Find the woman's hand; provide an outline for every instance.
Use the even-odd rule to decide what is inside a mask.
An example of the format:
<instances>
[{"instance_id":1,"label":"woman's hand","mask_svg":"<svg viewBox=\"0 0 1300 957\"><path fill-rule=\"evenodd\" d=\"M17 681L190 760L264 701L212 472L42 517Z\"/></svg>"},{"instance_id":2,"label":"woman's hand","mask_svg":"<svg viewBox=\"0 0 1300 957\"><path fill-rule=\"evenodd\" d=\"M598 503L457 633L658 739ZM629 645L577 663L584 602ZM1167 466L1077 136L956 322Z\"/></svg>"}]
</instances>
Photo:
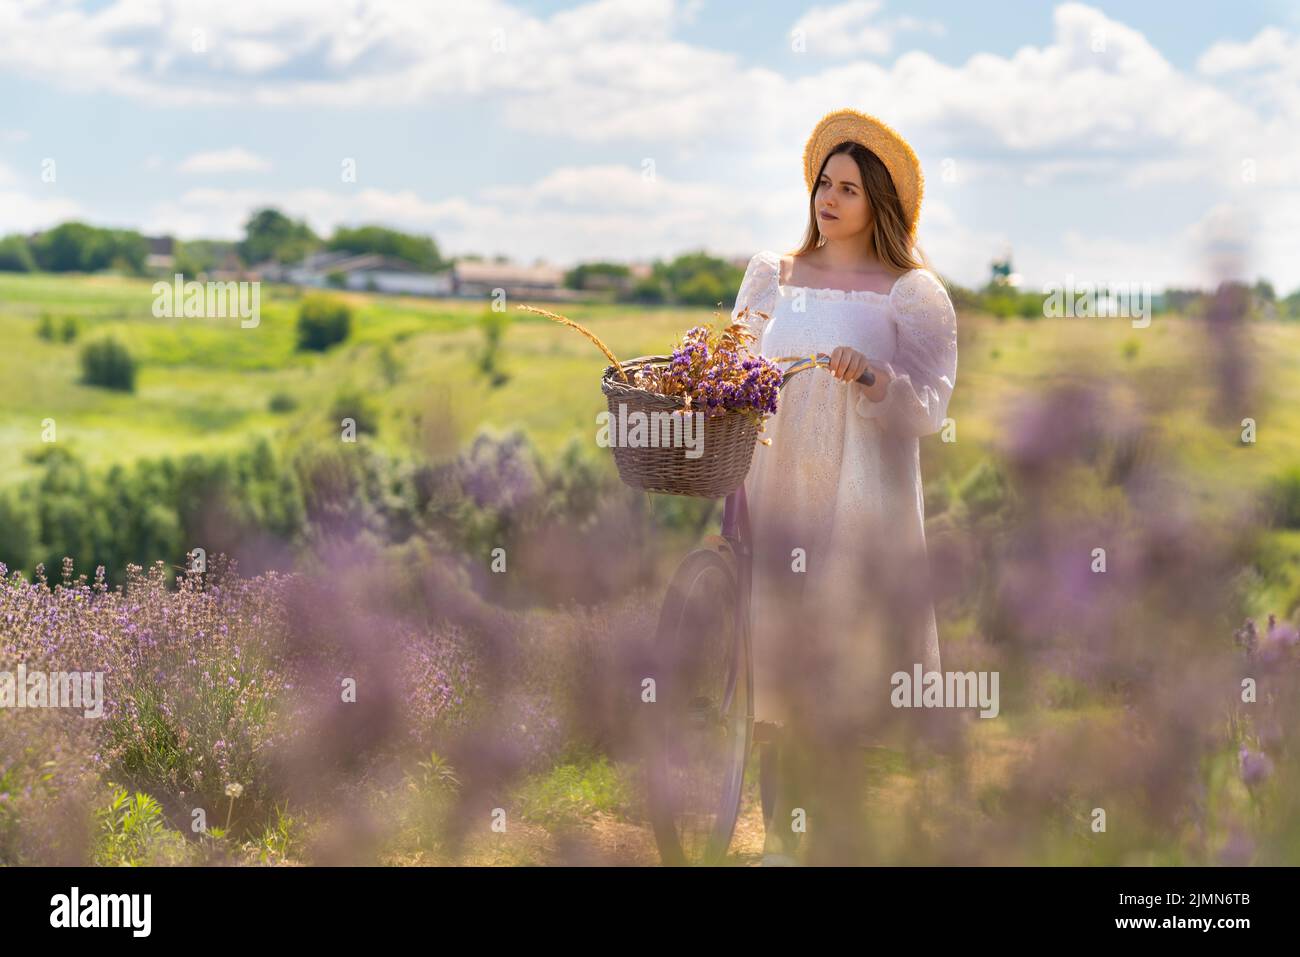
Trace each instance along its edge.
<instances>
[{"instance_id":1,"label":"woman's hand","mask_svg":"<svg viewBox=\"0 0 1300 957\"><path fill-rule=\"evenodd\" d=\"M884 399L889 383L889 372L881 365L870 362L864 354L848 346L839 346L832 351L828 368L839 380L853 382L866 371L870 370L875 376L875 382L871 387L861 386L870 400L878 402Z\"/></svg>"}]
</instances>

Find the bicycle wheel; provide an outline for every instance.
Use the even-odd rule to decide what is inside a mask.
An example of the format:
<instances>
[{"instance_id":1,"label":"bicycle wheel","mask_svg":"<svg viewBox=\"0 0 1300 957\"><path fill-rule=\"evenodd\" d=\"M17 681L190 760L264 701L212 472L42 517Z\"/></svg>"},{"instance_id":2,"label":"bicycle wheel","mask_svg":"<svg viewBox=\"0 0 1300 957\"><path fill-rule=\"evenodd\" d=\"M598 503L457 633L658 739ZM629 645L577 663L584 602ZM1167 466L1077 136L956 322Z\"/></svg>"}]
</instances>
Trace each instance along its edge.
<instances>
[{"instance_id":1,"label":"bicycle wheel","mask_svg":"<svg viewBox=\"0 0 1300 957\"><path fill-rule=\"evenodd\" d=\"M744 768L752 731L752 676L748 655L747 614L737 615L738 582L735 559L730 551L705 548L690 553L674 574L661 610L656 639L658 674L655 716L647 759L647 786L649 811L663 863L676 866L711 865L723 861L730 845L741 802Z\"/></svg>"}]
</instances>

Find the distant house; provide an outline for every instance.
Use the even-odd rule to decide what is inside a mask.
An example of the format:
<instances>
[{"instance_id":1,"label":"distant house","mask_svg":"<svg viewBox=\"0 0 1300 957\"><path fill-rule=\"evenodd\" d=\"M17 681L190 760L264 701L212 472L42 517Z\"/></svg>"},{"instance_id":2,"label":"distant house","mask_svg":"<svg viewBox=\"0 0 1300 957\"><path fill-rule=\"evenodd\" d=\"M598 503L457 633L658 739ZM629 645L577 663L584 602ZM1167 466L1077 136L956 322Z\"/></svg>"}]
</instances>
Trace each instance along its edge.
<instances>
[{"instance_id":1,"label":"distant house","mask_svg":"<svg viewBox=\"0 0 1300 957\"><path fill-rule=\"evenodd\" d=\"M374 253L359 254L345 251L325 251L312 254L299 263L286 265L272 261L264 262L254 267L263 279L304 286L325 287L336 285L350 290L431 296L445 296L451 293L450 275L428 273L406 260Z\"/></svg>"},{"instance_id":2,"label":"distant house","mask_svg":"<svg viewBox=\"0 0 1300 957\"><path fill-rule=\"evenodd\" d=\"M260 277L255 269L246 269L234 249L228 249L221 262L205 273L208 279L214 281L257 281Z\"/></svg>"},{"instance_id":3,"label":"distant house","mask_svg":"<svg viewBox=\"0 0 1300 957\"><path fill-rule=\"evenodd\" d=\"M506 297L556 301L571 301L584 298L582 291L569 289L564 286L565 270L555 267L542 265L527 266L467 260L456 262L449 272L453 295L466 298L489 298L500 288Z\"/></svg>"},{"instance_id":4,"label":"distant house","mask_svg":"<svg viewBox=\"0 0 1300 957\"><path fill-rule=\"evenodd\" d=\"M362 254L334 251L312 253L299 263L286 265L271 260L251 267L262 279L304 286L327 287L337 284L350 290L446 297L488 299L500 288L507 297L549 301L573 301L585 298L590 294L564 287L565 269L543 265L526 266L473 260L459 261L439 273L428 273L406 260L372 253Z\"/></svg>"},{"instance_id":5,"label":"distant house","mask_svg":"<svg viewBox=\"0 0 1300 957\"><path fill-rule=\"evenodd\" d=\"M149 246L145 261L145 269L164 272L172 270L175 264L175 239L170 236L160 236L158 237L144 237Z\"/></svg>"}]
</instances>

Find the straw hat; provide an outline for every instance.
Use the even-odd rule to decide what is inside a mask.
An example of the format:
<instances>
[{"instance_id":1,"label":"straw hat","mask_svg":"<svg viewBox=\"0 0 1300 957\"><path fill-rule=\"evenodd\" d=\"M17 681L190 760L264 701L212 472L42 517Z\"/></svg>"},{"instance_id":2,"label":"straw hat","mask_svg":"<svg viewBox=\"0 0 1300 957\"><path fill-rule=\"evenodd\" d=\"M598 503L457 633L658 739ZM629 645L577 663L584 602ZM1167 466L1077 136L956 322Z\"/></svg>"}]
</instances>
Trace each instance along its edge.
<instances>
[{"instance_id":1,"label":"straw hat","mask_svg":"<svg viewBox=\"0 0 1300 957\"><path fill-rule=\"evenodd\" d=\"M817 124L807 142L804 152L804 172L807 189L811 192L822 165L833 148L846 141L853 141L872 151L882 162L893 180L910 233L915 236L924 188L924 182L918 158L906 140L892 128L877 118L855 110L846 108L826 114Z\"/></svg>"}]
</instances>

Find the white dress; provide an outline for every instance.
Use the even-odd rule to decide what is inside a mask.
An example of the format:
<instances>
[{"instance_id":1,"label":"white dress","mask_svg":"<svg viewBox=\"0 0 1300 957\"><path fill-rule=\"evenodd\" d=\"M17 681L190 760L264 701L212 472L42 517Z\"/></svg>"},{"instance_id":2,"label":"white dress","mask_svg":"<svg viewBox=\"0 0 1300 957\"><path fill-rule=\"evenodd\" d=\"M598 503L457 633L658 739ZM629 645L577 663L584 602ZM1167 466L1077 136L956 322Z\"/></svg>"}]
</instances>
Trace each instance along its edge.
<instances>
[{"instance_id":1,"label":"white dress","mask_svg":"<svg viewBox=\"0 0 1300 957\"><path fill-rule=\"evenodd\" d=\"M768 358L826 353L843 344L888 367L894 376L883 401L873 403L859 384L842 382L822 367L800 372L780 391L777 414L767 419L764 433L771 445L759 444L745 482L754 547L751 615L756 720L786 723L789 713L792 681L846 718L878 721L890 706L890 674L920 664L924 672L940 670L938 639L925 552L924 517L918 438L942 430L956 376L957 344L955 312L945 288L932 272L916 268L899 277L889 294L780 285L781 254L763 250L749 262L732 316L760 337L750 347ZM739 318L745 305L770 316Z\"/></svg>"}]
</instances>

